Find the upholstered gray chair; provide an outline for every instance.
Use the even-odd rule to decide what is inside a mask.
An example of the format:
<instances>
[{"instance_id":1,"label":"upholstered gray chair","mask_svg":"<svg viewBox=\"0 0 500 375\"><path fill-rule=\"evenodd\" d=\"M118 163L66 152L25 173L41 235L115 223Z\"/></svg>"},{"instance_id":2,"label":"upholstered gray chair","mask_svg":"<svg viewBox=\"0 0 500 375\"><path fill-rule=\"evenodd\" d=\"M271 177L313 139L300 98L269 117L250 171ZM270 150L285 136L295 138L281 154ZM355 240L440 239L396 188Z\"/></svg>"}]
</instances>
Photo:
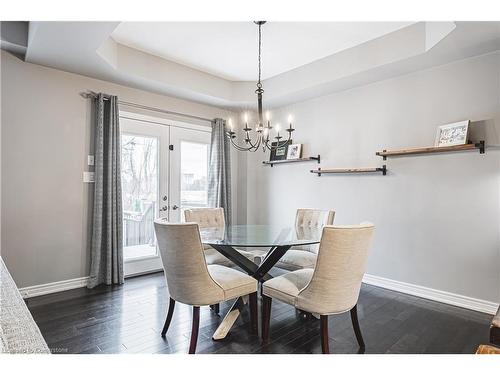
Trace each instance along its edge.
<instances>
[{"instance_id":1,"label":"upholstered gray chair","mask_svg":"<svg viewBox=\"0 0 500 375\"><path fill-rule=\"evenodd\" d=\"M165 337L172 318L176 301L193 306L193 316L191 337L189 353L195 353L199 326L200 306L211 305L243 296L249 295L249 301L251 313L251 331L255 333L257 329L257 282L254 278L234 269L219 265L207 265L197 223L170 223L158 218L154 223L161 259L165 273L170 299L169 307L166 319L161 335Z\"/></svg>"},{"instance_id":2,"label":"upholstered gray chair","mask_svg":"<svg viewBox=\"0 0 500 375\"><path fill-rule=\"evenodd\" d=\"M324 226L315 269L308 268L291 272L267 281L263 283L262 324L262 337L264 342L268 341L271 304L273 298L291 305L300 310L320 315L322 353L329 353L328 324L328 315L338 314L350 311L355 334L361 350L364 351L364 344L357 317L357 303L368 254L374 230L373 223L363 223L355 226Z\"/></svg>"},{"instance_id":3,"label":"upholstered gray chair","mask_svg":"<svg viewBox=\"0 0 500 375\"><path fill-rule=\"evenodd\" d=\"M295 246L288 250L276 265L276 267L287 270L293 271L305 268L315 268L318 250L318 245L303 245L301 246ZM312 229L316 228L320 229L326 225L332 225L334 220L335 212L332 210L298 209L296 213L295 226L298 229Z\"/></svg>"}]
</instances>

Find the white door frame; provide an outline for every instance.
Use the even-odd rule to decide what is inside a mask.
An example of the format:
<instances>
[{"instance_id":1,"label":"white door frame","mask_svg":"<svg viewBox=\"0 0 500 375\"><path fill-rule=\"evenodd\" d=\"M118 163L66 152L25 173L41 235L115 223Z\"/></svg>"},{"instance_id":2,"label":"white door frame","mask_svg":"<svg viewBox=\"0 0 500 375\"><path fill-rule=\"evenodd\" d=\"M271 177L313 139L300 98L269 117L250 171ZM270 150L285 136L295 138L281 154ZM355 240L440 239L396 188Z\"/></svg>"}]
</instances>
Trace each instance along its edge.
<instances>
[{"instance_id":1,"label":"white door frame","mask_svg":"<svg viewBox=\"0 0 500 375\"><path fill-rule=\"evenodd\" d=\"M152 126L156 125L165 126L166 141L162 142L171 145L170 131L170 127L174 127L211 133L211 127L206 125L197 124L174 120L119 110L119 117L125 119L142 122L145 125L149 124ZM146 273L161 271L163 268L159 255L135 260L134 259L124 262L124 271L125 277L130 277ZM167 206L170 206L170 195L171 197L170 184L171 166L169 150L160 150L159 160L167 161L160 164L158 168L164 168L165 173L159 178L163 180L163 185L160 181L160 187L158 193L160 197L166 194L168 198ZM163 216L168 215L170 211L169 209ZM160 199L160 208L164 201ZM162 192L162 184L164 187ZM139 131L137 134L141 134Z\"/></svg>"},{"instance_id":2,"label":"white door frame","mask_svg":"<svg viewBox=\"0 0 500 375\"><path fill-rule=\"evenodd\" d=\"M156 124L186 128L194 130L204 131L210 133L211 129L207 120L207 125L201 125L202 121L200 119L200 124L198 124L176 120L169 119L160 117L156 117L148 115L140 114L132 112L122 111L120 110L119 116L125 118Z\"/></svg>"}]
</instances>

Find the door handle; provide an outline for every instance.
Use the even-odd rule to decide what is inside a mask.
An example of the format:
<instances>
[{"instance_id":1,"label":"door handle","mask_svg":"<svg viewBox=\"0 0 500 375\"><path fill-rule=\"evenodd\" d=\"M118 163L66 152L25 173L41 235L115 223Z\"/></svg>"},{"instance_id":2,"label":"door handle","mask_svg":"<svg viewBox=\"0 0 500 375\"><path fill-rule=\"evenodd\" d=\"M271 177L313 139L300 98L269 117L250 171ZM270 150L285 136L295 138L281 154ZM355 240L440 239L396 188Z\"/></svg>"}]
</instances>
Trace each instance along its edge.
<instances>
[{"instance_id":1,"label":"door handle","mask_svg":"<svg viewBox=\"0 0 500 375\"><path fill-rule=\"evenodd\" d=\"M159 211L167 211L168 210L168 206L164 205L166 206L162 206Z\"/></svg>"},{"instance_id":2,"label":"door handle","mask_svg":"<svg viewBox=\"0 0 500 375\"><path fill-rule=\"evenodd\" d=\"M177 210L179 207L177 205L173 205L172 208L173 210Z\"/></svg>"}]
</instances>

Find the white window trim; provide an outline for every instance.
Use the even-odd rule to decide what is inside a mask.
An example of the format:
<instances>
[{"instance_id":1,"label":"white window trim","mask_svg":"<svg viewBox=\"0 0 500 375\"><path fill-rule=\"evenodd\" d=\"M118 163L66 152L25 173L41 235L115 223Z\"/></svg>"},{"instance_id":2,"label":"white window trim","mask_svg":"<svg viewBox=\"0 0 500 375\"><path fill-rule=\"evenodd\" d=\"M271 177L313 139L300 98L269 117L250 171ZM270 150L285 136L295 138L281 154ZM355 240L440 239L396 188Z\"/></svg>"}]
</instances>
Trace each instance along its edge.
<instances>
[{"instance_id":1,"label":"white window trim","mask_svg":"<svg viewBox=\"0 0 500 375\"><path fill-rule=\"evenodd\" d=\"M194 124L192 123L175 120L152 116L140 114L132 112L123 111L119 110L119 117L127 118L129 119L151 123L189 129L211 133L211 128L209 124L205 125Z\"/></svg>"}]
</instances>

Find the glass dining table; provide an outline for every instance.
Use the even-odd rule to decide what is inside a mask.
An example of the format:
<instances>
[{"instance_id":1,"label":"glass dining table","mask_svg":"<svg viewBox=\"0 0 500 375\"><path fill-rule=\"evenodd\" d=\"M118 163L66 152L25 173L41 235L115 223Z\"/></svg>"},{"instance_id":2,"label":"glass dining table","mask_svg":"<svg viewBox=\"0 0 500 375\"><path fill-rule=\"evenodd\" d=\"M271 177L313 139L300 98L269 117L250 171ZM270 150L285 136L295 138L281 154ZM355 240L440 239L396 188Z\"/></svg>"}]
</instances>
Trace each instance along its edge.
<instances>
[{"instance_id":1,"label":"glass dining table","mask_svg":"<svg viewBox=\"0 0 500 375\"><path fill-rule=\"evenodd\" d=\"M233 226L200 228L201 243L209 245L231 261L237 266L261 283L273 278L269 272L292 246L318 244L321 238L322 228L305 228L285 227L274 225L231 225ZM213 335L214 340L224 339L247 302L244 298L240 297L234 303ZM236 248L245 248L250 251L254 248L266 249L260 264L256 264L239 252Z\"/></svg>"}]
</instances>

